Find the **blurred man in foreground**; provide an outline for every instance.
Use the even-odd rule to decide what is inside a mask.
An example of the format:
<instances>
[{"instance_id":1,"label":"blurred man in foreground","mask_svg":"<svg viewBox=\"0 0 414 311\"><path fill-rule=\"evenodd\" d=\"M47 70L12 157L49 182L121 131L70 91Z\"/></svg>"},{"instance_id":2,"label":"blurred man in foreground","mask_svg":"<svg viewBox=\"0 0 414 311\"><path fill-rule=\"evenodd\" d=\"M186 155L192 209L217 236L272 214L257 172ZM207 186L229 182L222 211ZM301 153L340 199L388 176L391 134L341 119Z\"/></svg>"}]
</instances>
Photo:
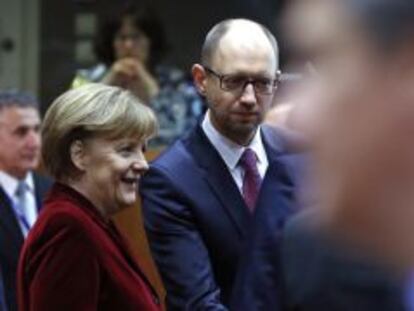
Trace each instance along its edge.
<instances>
[{"instance_id":1,"label":"blurred man in foreground","mask_svg":"<svg viewBox=\"0 0 414 311\"><path fill-rule=\"evenodd\" d=\"M317 0L313 1L297 1L290 11L289 19L296 21L290 24L290 32L297 49L315 64L318 75L304 85L302 97L306 97L314 115L309 120L301 119L312 134L315 164L315 180L318 196L319 221L328 234L344 242L354 253L367 255L381 263L391 264L406 275L414 266L414 241L413 237L414 219L414 147L412 142L414 129L414 2L409 0ZM411 296L405 301L411 309L410 303Z\"/></svg>"},{"instance_id":2,"label":"blurred man in foreground","mask_svg":"<svg viewBox=\"0 0 414 311\"><path fill-rule=\"evenodd\" d=\"M341 207L350 208L347 204L356 204L358 197L386 195L369 192L367 187L376 183L389 182L388 175L375 161L381 159L381 153L367 153L373 145L372 138L378 139L383 150L385 144L391 142L390 136L385 136L383 124L391 115L386 109L391 110L400 95L392 93L402 86L400 73L402 69L394 68L401 59L399 53L387 47L400 48L397 37L384 33L382 19L373 21L376 17L379 3L391 5L391 1L379 1L301 0L296 2L287 13L287 29L296 61L291 70L296 72L303 67L303 80L295 90L293 113L296 130L301 130L315 152L316 164L312 168L318 173L317 178L305 192L316 198L311 200L305 197L304 202L313 204L309 210L296 217L286 225L281 244L276 238L278 234L271 209L257 208L256 223L250 250L247 254L247 268L243 270L236 283L234 310L276 310L278 305L289 310L350 310L402 310L402 293L397 279L353 245L340 244L331 233L336 227L330 222L331 231L327 234L321 215L314 215L317 208L324 210L324 216L340 201ZM343 193L346 189L342 183L350 174L353 178L347 187L358 186L350 192ZM349 227L341 226L351 230L360 224L353 224L354 218L347 218ZM372 174L363 170L372 169L375 179L367 180ZM365 207L362 203L355 212L363 212ZM306 69L308 61L312 63L312 71ZM385 112L377 114L377 108L383 108ZM279 283L285 285L280 289Z\"/></svg>"}]
</instances>

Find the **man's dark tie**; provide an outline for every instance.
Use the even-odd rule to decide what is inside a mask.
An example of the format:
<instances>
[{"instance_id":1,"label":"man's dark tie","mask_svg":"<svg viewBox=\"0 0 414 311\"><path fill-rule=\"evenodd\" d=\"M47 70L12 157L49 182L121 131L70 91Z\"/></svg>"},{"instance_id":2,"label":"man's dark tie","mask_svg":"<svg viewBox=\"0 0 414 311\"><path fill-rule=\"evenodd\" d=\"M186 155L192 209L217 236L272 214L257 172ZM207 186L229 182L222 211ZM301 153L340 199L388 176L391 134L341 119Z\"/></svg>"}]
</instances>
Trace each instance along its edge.
<instances>
[{"instance_id":1,"label":"man's dark tie","mask_svg":"<svg viewBox=\"0 0 414 311\"><path fill-rule=\"evenodd\" d=\"M247 148L243 153L240 159L240 164L244 171L244 175L242 189L243 196L246 204L251 212L254 212L257 199L259 193L262 180L257 168L257 158L255 153L252 149Z\"/></svg>"}]
</instances>

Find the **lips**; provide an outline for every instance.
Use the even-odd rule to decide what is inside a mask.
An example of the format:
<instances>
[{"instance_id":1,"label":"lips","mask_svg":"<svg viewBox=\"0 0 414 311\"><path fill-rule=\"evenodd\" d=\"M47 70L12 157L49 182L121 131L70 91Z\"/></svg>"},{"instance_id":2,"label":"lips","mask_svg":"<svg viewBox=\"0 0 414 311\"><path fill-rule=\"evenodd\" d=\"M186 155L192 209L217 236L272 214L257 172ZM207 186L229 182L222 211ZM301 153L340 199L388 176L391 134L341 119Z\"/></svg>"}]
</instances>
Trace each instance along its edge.
<instances>
[{"instance_id":1,"label":"lips","mask_svg":"<svg viewBox=\"0 0 414 311\"><path fill-rule=\"evenodd\" d=\"M123 177L122 176L121 181L128 184L133 185L137 184L139 182L140 176L135 176L137 177Z\"/></svg>"},{"instance_id":2,"label":"lips","mask_svg":"<svg viewBox=\"0 0 414 311\"><path fill-rule=\"evenodd\" d=\"M21 156L24 158L34 158L40 155L39 154L38 152L28 152L26 153L21 153Z\"/></svg>"}]
</instances>

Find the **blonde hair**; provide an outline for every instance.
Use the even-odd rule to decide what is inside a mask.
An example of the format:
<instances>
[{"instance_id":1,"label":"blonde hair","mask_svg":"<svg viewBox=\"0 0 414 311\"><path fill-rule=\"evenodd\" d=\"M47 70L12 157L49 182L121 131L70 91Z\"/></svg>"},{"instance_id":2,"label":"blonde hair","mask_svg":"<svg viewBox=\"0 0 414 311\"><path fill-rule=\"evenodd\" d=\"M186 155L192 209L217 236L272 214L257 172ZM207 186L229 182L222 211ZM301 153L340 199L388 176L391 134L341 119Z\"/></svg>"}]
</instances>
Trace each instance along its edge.
<instances>
[{"instance_id":1,"label":"blonde hair","mask_svg":"<svg viewBox=\"0 0 414 311\"><path fill-rule=\"evenodd\" d=\"M47 110L42 127L42 157L45 168L56 180L61 180L74 175L76 171L70 156L70 147L73 141L98 136L103 136L113 139L125 137L134 137L143 141L154 135L157 129L157 122L154 113L129 91L117 87L94 83L92 83L67 91L57 98Z\"/></svg>"}]
</instances>

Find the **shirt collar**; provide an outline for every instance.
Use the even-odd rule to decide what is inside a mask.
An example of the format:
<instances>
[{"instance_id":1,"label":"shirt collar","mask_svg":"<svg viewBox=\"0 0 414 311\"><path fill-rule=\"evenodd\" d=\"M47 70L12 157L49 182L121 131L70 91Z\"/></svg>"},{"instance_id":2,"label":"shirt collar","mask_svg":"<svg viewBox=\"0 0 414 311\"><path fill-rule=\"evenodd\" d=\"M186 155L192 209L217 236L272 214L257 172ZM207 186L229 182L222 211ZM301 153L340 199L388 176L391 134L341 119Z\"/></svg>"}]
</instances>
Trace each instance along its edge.
<instances>
[{"instance_id":1,"label":"shirt collar","mask_svg":"<svg viewBox=\"0 0 414 311\"><path fill-rule=\"evenodd\" d=\"M10 198L14 198L15 196L19 180L13 176L12 176L5 172L0 170L0 184L6 193ZM24 180L29 189L31 193L34 193L34 185L33 176L31 172L30 172L25 176Z\"/></svg>"},{"instance_id":2,"label":"shirt collar","mask_svg":"<svg viewBox=\"0 0 414 311\"><path fill-rule=\"evenodd\" d=\"M228 168L233 171L237 167L239 160L246 148L252 149L255 153L257 157L259 163L265 163L267 158L262 139L260 132L260 127L256 132L252 140L248 146L242 146L232 141L218 132L216 128L213 125L210 118L210 111L208 110L206 114L202 123L202 128L208 138L220 155Z\"/></svg>"}]
</instances>

